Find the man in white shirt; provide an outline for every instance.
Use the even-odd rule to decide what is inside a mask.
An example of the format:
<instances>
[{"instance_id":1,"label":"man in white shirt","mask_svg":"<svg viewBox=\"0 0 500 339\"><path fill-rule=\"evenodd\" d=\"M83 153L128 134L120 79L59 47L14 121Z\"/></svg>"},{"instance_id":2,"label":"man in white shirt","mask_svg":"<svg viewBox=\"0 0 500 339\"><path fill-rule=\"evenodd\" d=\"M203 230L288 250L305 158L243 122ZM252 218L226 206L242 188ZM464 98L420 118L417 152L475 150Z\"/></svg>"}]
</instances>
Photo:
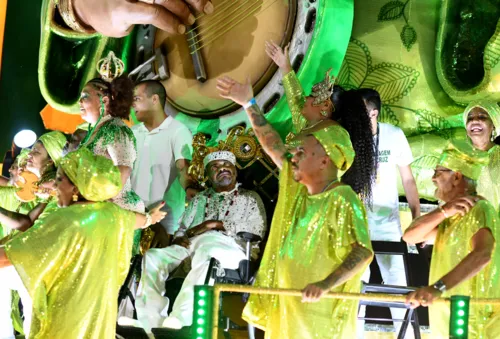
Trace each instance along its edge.
<instances>
[{"instance_id":1,"label":"man in white shirt","mask_svg":"<svg viewBox=\"0 0 500 339\"><path fill-rule=\"evenodd\" d=\"M165 210L168 214L161 224L168 234L173 234L178 226L178 221L184 210L186 197L188 200L197 193L187 172L190 162L192 152L191 148L192 136L188 128L165 113L166 92L160 81L149 80L138 83L135 88L133 108L140 123L132 127L133 132L137 141L137 150L138 156L134 166L131 179L133 189L145 203L148 208L165 200ZM169 239L158 225L153 228L157 236L153 242L152 246L164 247L168 245Z\"/></svg>"},{"instance_id":2,"label":"man in white shirt","mask_svg":"<svg viewBox=\"0 0 500 339\"><path fill-rule=\"evenodd\" d=\"M402 233L399 215L399 202L397 186L397 173L401 176L403 186L413 219L420 217L420 206L417 188L410 166L413 159L409 144L403 132L400 128L384 123L377 122L381 107L381 100L378 92L372 89L360 89L371 121L374 140L378 152L377 171L376 180L372 187L372 205L366 208L371 241L390 241L397 242L401 241ZM386 255L376 254L376 260L380 269L384 284L407 286L403 259L401 255ZM393 308L391 312L393 319L403 319L405 314L406 310ZM362 280L368 282L370 274L369 269ZM402 322L394 322L397 333Z\"/></svg>"}]
</instances>

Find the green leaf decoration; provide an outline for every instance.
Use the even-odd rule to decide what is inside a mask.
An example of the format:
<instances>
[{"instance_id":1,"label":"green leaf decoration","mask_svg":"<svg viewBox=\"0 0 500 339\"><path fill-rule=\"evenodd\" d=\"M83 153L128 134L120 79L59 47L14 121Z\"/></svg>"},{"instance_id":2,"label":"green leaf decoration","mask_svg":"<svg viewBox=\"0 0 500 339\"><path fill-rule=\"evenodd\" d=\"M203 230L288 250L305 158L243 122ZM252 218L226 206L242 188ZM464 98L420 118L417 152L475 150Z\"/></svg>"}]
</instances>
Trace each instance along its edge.
<instances>
[{"instance_id":1,"label":"green leaf decoration","mask_svg":"<svg viewBox=\"0 0 500 339\"><path fill-rule=\"evenodd\" d=\"M371 72L367 76L361 87L365 87L374 89L378 91L384 104L394 104L405 96L407 96L416 83L419 76L419 72L410 67L399 64L389 63L382 63L375 66Z\"/></svg>"},{"instance_id":2,"label":"green leaf decoration","mask_svg":"<svg viewBox=\"0 0 500 339\"><path fill-rule=\"evenodd\" d=\"M379 12L378 17L378 21L387 21L394 20L399 18L403 15L405 4L400 1L391 1L382 6L382 7Z\"/></svg>"},{"instance_id":3,"label":"green leaf decoration","mask_svg":"<svg viewBox=\"0 0 500 339\"><path fill-rule=\"evenodd\" d=\"M372 60L370 54L368 47L360 41L355 39L351 39L342 65L337 78L337 83L346 89L359 88L367 75L368 71L371 67Z\"/></svg>"},{"instance_id":4,"label":"green leaf decoration","mask_svg":"<svg viewBox=\"0 0 500 339\"><path fill-rule=\"evenodd\" d=\"M448 140L452 138L453 132L452 126L446 119L431 111L423 109L413 110L413 112L418 116L417 129L420 134L427 133L431 131L437 135L443 138Z\"/></svg>"},{"instance_id":5,"label":"green leaf decoration","mask_svg":"<svg viewBox=\"0 0 500 339\"><path fill-rule=\"evenodd\" d=\"M499 20L496 27L496 31L490 39L485 48L484 52L484 56L485 68L490 70L494 68L500 61L500 20Z\"/></svg>"},{"instance_id":6,"label":"green leaf decoration","mask_svg":"<svg viewBox=\"0 0 500 339\"><path fill-rule=\"evenodd\" d=\"M410 51L411 48L416 41L417 39L417 34L414 28L407 24L403 27L403 29L400 35L402 41L407 50Z\"/></svg>"},{"instance_id":7,"label":"green leaf decoration","mask_svg":"<svg viewBox=\"0 0 500 339\"><path fill-rule=\"evenodd\" d=\"M437 156L429 155L425 155L414 159L414 160L411 164L412 169L434 169L438 163L439 159Z\"/></svg>"},{"instance_id":8,"label":"green leaf decoration","mask_svg":"<svg viewBox=\"0 0 500 339\"><path fill-rule=\"evenodd\" d=\"M390 107L386 105L382 105L380 114L379 119L380 122L388 123L394 126L399 126L400 122L395 113Z\"/></svg>"}]
</instances>

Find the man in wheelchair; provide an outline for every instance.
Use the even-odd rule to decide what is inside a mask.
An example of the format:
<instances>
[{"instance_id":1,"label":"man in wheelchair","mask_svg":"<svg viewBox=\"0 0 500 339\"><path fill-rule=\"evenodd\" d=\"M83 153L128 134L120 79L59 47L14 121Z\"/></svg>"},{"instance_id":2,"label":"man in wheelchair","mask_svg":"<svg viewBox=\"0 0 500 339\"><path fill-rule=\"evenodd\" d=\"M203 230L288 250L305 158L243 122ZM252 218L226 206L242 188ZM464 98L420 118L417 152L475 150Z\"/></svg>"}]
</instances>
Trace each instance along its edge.
<instances>
[{"instance_id":1,"label":"man in wheelchair","mask_svg":"<svg viewBox=\"0 0 500 339\"><path fill-rule=\"evenodd\" d=\"M136 300L136 306L139 325L149 332L156 327L165 327L177 329L192 325L194 286L204 284L211 257L217 259L223 268L232 269L238 268L240 261L246 259L245 242L236 235L241 231L257 235L262 238L266 230L266 216L262 200L256 192L242 189L236 181L236 159L233 153L226 151L217 151L207 155L204 160L205 171L209 184L209 188L195 196L186 209L181 219L179 230L175 233L172 246L160 249L150 249L144 254L143 269ZM173 305L172 312L168 315L169 299L164 297L166 280L171 272L187 258L191 258L191 268ZM257 242L253 246L253 257L258 254L258 246Z\"/></svg>"}]
</instances>

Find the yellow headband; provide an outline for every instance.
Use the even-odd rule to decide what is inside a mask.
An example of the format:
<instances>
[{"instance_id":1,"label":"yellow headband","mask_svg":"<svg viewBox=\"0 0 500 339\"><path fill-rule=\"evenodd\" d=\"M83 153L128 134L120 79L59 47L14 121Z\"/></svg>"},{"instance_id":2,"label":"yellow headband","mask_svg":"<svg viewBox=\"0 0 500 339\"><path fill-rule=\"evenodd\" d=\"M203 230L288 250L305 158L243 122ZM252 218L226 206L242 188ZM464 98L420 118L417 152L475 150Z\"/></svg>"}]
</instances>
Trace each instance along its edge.
<instances>
[{"instance_id":1,"label":"yellow headband","mask_svg":"<svg viewBox=\"0 0 500 339\"><path fill-rule=\"evenodd\" d=\"M463 114L463 118L464 126L468 125L467 124L467 119L468 115L473 108L477 107L481 108L486 111L493 123L495 130L495 136L500 136L500 106L496 102L489 100L479 100L471 103L467 106Z\"/></svg>"},{"instance_id":2,"label":"yellow headband","mask_svg":"<svg viewBox=\"0 0 500 339\"><path fill-rule=\"evenodd\" d=\"M449 144L447 148L443 153L438 163L441 166L463 174L465 176L476 181L478 179L483 168L483 167L487 165L489 161L489 157L487 152L475 149L469 142L461 140L456 140Z\"/></svg>"},{"instance_id":3,"label":"yellow headband","mask_svg":"<svg viewBox=\"0 0 500 339\"><path fill-rule=\"evenodd\" d=\"M329 157L338 169L345 171L349 169L353 162L355 156L355 152L352 145L349 134L344 128L339 125L335 124L320 129L311 133L319 142L325 150Z\"/></svg>"},{"instance_id":4,"label":"yellow headband","mask_svg":"<svg viewBox=\"0 0 500 339\"><path fill-rule=\"evenodd\" d=\"M98 202L107 200L116 196L120 191L122 187L121 177L119 169L114 165L112 161L104 157L95 155L84 147L76 151L69 153L61 160L60 165L66 175L77 188L81 194L86 200Z\"/></svg>"},{"instance_id":5,"label":"yellow headband","mask_svg":"<svg viewBox=\"0 0 500 339\"><path fill-rule=\"evenodd\" d=\"M63 149L67 141L63 133L56 131L51 131L53 132L46 133L40 136L39 140L43 145L50 157L54 162L57 167L63 154Z\"/></svg>"}]
</instances>

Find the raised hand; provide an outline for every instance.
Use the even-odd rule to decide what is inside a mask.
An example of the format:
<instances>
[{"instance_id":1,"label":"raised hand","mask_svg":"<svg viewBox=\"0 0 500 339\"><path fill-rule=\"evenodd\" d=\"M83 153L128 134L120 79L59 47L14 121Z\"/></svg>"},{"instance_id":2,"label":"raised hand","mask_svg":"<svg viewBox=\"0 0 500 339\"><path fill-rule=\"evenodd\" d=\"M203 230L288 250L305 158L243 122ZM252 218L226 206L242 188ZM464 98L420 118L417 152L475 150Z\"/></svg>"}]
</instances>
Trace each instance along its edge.
<instances>
[{"instance_id":1,"label":"raised hand","mask_svg":"<svg viewBox=\"0 0 500 339\"><path fill-rule=\"evenodd\" d=\"M229 99L242 106L248 103L253 97L253 90L249 79L248 78L244 84L240 83L233 79L227 76L223 76L217 80L217 89L219 90L220 96L224 98Z\"/></svg>"},{"instance_id":2,"label":"raised hand","mask_svg":"<svg viewBox=\"0 0 500 339\"><path fill-rule=\"evenodd\" d=\"M265 45L265 49L266 53L274 62L285 74L292 70L289 57L289 45L286 46L284 50L278 45L272 41L266 41Z\"/></svg>"},{"instance_id":3,"label":"raised hand","mask_svg":"<svg viewBox=\"0 0 500 339\"><path fill-rule=\"evenodd\" d=\"M451 217L457 214L463 216L469 212L472 208L481 198L477 196L465 196L453 200L446 203L442 207L448 217Z\"/></svg>"},{"instance_id":4,"label":"raised hand","mask_svg":"<svg viewBox=\"0 0 500 339\"><path fill-rule=\"evenodd\" d=\"M112 37L122 37L128 35L135 24L151 24L162 30L166 31L173 34L183 34L186 30L186 25L192 25L195 21L195 17L188 6L189 6L199 13L203 12L207 14L211 14L214 8L212 2L208 0L95 0L73 0L73 8L77 16L82 22L91 27L101 34Z\"/></svg>"}]
</instances>

